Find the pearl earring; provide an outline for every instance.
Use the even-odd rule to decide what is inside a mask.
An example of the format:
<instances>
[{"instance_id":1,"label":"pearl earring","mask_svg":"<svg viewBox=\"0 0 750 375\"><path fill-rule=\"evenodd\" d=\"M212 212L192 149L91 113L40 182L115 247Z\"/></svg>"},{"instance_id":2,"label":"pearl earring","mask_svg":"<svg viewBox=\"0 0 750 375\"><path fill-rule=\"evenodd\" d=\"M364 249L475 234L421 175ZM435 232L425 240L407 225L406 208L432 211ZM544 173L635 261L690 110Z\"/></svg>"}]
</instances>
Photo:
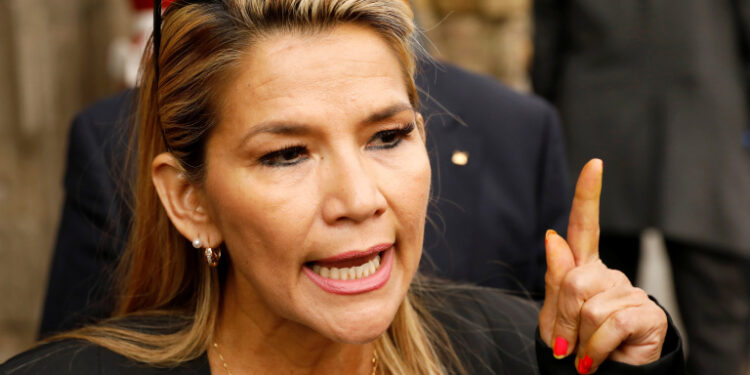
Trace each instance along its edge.
<instances>
[{"instance_id":1,"label":"pearl earring","mask_svg":"<svg viewBox=\"0 0 750 375\"><path fill-rule=\"evenodd\" d=\"M203 244L199 237L198 239L197 236L192 242L192 246L197 249L202 247L203 245Z\"/></svg>"}]
</instances>

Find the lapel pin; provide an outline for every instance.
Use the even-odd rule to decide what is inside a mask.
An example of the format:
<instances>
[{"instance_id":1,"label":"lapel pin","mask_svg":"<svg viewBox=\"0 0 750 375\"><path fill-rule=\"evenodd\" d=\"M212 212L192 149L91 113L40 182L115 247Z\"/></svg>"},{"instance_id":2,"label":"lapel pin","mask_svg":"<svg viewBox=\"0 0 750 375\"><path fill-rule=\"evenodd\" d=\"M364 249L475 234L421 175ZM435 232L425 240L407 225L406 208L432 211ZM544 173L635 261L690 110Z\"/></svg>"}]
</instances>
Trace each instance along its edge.
<instances>
[{"instance_id":1,"label":"lapel pin","mask_svg":"<svg viewBox=\"0 0 750 375\"><path fill-rule=\"evenodd\" d=\"M463 166L467 164L468 162L468 153L464 151L455 150L452 155L451 159L452 163L456 165Z\"/></svg>"}]
</instances>

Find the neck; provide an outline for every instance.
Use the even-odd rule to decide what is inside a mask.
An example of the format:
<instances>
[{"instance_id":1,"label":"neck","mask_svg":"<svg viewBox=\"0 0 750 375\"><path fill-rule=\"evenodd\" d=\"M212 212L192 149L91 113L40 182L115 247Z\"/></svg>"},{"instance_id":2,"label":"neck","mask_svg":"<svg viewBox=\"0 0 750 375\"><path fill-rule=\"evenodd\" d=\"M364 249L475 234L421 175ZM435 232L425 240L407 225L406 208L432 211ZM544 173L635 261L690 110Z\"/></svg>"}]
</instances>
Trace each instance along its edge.
<instances>
[{"instance_id":1,"label":"neck","mask_svg":"<svg viewBox=\"0 0 750 375\"><path fill-rule=\"evenodd\" d=\"M325 337L303 325L280 317L264 307L262 301L254 295L251 290L246 290L231 280L231 275L227 275L222 297L218 319L213 341L218 344L219 349L209 348L209 361L214 374L226 374L224 363L230 369L232 374L265 374L270 373L303 374L323 373L334 374L371 374L374 344L351 344L336 342ZM224 362L219 357L219 352L223 356Z\"/></svg>"}]
</instances>

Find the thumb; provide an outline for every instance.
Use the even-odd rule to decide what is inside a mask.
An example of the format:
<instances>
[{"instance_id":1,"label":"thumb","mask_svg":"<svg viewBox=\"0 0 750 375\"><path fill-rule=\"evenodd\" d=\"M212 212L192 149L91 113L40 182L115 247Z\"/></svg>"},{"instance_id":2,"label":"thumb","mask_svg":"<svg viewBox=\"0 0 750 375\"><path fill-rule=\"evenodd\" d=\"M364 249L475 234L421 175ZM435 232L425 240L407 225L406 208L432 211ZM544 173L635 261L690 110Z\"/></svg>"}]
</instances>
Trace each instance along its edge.
<instances>
[{"instance_id":1,"label":"thumb","mask_svg":"<svg viewBox=\"0 0 750 375\"><path fill-rule=\"evenodd\" d=\"M560 236L553 230L548 230L545 241L546 245L546 250L547 270L545 276L545 297L543 305L539 315L539 327L541 337L549 347L553 347L553 340L552 336L557 314L558 297L561 284L566 274L575 267L575 259L573 253L565 239Z\"/></svg>"}]
</instances>

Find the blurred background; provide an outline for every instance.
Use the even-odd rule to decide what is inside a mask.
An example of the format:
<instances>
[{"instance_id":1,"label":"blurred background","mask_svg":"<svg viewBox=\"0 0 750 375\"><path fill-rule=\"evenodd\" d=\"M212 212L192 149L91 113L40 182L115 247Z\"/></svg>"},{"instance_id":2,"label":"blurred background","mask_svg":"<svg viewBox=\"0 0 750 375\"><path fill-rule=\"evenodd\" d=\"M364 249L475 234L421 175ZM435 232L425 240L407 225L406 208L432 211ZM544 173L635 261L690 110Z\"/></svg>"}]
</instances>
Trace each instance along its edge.
<instances>
[{"instance_id":1,"label":"blurred background","mask_svg":"<svg viewBox=\"0 0 750 375\"><path fill-rule=\"evenodd\" d=\"M67 133L73 115L94 100L121 90L128 79L121 74L122 64L113 62L130 43L139 43L134 33L139 22L130 0L0 0L0 176L0 326L0 362L33 343L38 325L51 254L61 210L63 173ZM532 54L531 31L531 0L415 0L419 21L432 43L427 46L435 56L473 71L491 75L520 91L530 91L528 70ZM674 313L675 309L669 293L668 268L661 253L658 233L649 232L644 240L649 244L642 260L648 267L641 269L643 285Z\"/></svg>"},{"instance_id":2,"label":"blurred background","mask_svg":"<svg viewBox=\"0 0 750 375\"><path fill-rule=\"evenodd\" d=\"M129 35L132 11L128 0L0 0L0 140L0 254L0 293L3 297L0 303L0 362L32 343L35 337L47 280L47 272L61 209L62 195L62 181L67 133L73 115L95 99L115 92L120 86L107 69L110 46L114 39Z\"/></svg>"}]
</instances>

